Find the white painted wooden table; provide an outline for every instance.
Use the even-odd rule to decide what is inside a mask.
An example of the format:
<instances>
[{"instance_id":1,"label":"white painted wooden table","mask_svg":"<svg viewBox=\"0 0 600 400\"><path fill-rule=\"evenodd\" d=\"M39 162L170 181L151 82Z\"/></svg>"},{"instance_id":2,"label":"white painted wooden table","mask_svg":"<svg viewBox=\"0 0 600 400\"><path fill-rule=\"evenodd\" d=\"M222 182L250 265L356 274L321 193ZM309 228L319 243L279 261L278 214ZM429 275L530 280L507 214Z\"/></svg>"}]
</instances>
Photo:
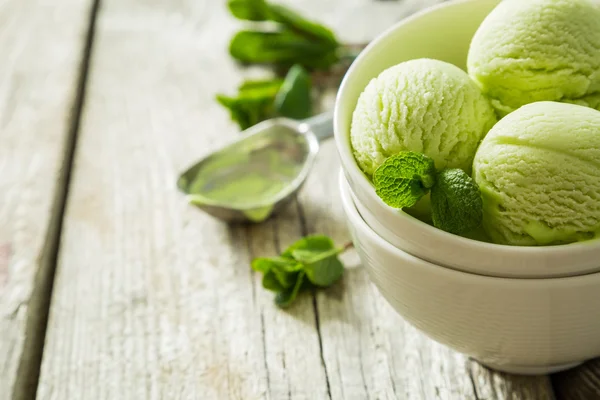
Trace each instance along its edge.
<instances>
[{"instance_id":1,"label":"white painted wooden table","mask_svg":"<svg viewBox=\"0 0 600 400\"><path fill-rule=\"evenodd\" d=\"M63 0L0 0L0 293L0 400L41 399L449 399L600 399L600 363L592 363L552 377L518 377L492 372L423 336L395 314L374 289L354 253L343 256L348 269L342 282L329 291L303 297L287 312L277 309L248 265L253 257L271 255L306 233L326 233L340 243L348 240L337 199L336 174L338 163L333 142L324 145L316 167L298 200L277 217L261 225L228 227L189 206L174 187L174 178L187 164L235 137L238 130L214 99L215 92L232 92L242 77L259 73L238 68L226 53L228 39L240 25L227 14L223 2L210 0ZM298 9L332 26L346 42L365 42L401 18L438 0L377 1L373 0L287 0Z\"/></svg>"}]
</instances>

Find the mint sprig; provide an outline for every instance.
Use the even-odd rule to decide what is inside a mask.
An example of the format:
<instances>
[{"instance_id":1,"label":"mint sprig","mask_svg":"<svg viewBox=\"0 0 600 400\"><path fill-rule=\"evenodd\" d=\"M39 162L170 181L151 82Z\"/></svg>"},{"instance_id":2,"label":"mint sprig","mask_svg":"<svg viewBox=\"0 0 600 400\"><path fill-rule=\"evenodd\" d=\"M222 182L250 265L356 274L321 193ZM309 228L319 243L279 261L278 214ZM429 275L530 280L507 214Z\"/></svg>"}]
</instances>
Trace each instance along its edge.
<instances>
[{"instance_id":1,"label":"mint sprig","mask_svg":"<svg viewBox=\"0 0 600 400\"><path fill-rule=\"evenodd\" d=\"M374 172L373 179L377 195L388 205L395 208L411 207L431 191L431 206L432 218L434 226L447 232L459 235L465 234L481 225L483 217L483 206L479 188L472 178L460 169L444 169L440 171L436 171L433 160L423 154L414 152L402 152L389 158Z\"/></svg>"},{"instance_id":2,"label":"mint sprig","mask_svg":"<svg viewBox=\"0 0 600 400\"><path fill-rule=\"evenodd\" d=\"M270 117L274 112L274 101L283 83L282 79L274 79L270 80L250 80L243 83L238 87L238 93L236 97L232 97L220 94L216 96L217 101L229 110L232 119L238 123L241 129L246 129Z\"/></svg>"},{"instance_id":3,"label":"mint sprig","mask_svg":"<svg viewBox=\"0 0 600 400\"><path fill-rule=\"evenodd\" d=\"M227 0L227 6L232 16L244 22L243 29L235 33L229 44L229 52L232 57L243 65L260 65L269 67L277 78L285 76L285 80L277 79L261 81L259 85L249 82L242 84L236 96L217 95L217 101L229 110L232 119L244 130L262 121L277 117L284 117L300 120L313 116L313 89L325 86L342 77L349 64L364 46L341 43L331 29L302 15L290 8L264 0Z\"/></svg>"},{"instance_id":4,"label":"mint sprig","mask_svg":"<svg viewBox=\"0 0 600 400\"><path fill-rule=\"evenodd\" d=\"M338 50L341 45L332 31L323 25L309 20L290 8L268 2L264 0L228 0L228 7L233 16L239 19L256 22L247 28L251 29L239 31L232 39L229 48L230 54L237 60L243 63L270 64L281 67L288 68L297 63L307 69L328 69L339 60ZM268 22L269 24L255 24L258 22Z\"/></svg>"},{"instance_id":5,"label":"mint sprig","mask_svg":"<svg viewBox=\"0 0 600 400\"><path fill-rule=\"evenodd\" d=\"M296 119L303 119L311 116L313 110L311 94L312 87L310 75L299 65L294 65L288 72L284 79L251 80L243 82L238 88L238 93L235 98L220 94L216 96L218 102L229 110L232 119L244 130L264 120L280 116Z\"/></svg>"},{"instance_id":6,"label":"mint sprig","mask_svg":"<svg viewBox=\"0 0 600 400\"><path fill-rule=\"evenodd\" d=\"M335 247L334 242L326 236L320 235L310 235L299 240L286 249L280 256L268 258L257 258L252 261L252 267L255 271L263 273L262 287L276 293L275 302L279 307L285 308L292 304L300 292L314 288L325 288L329 287L339 280L343 274L345 268L337 256L352 246L350 244L340 248Z\"/></svg>"},{"instance_id":7,"label":"mint sprig","mask_svg":"<svg viewBox=\"0 0 600 400\"><path fill-rule=\"evenodd\" d=\"M436 172L434 162L432 159L422 154L413 152L403 152L386 159L383 164L378 167L374 173L373 178L377 194L385 203L394 208L401 208L410 207L416 204L418 200L428 193L430 188L434 185Z\"/></svg>"}]
</instances>

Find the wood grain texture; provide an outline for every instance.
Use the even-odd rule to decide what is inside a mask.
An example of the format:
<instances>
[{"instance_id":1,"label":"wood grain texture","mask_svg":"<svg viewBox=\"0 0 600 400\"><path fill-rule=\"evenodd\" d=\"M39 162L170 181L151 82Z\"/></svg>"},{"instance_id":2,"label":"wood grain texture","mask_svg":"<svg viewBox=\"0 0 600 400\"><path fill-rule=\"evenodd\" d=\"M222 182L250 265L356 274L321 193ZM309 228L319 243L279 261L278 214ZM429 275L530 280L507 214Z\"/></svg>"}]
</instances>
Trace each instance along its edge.
<instances>
[{"instance_id":1,"label":"wood grain texture","mask_svg":"<svg viewBox=\"0 0 600 400\"><path fill-rule=\"evenodd\" d=\"M65 179L64 158L70 145L71 113L76 97L80 67L88 25L91 0L1 0L0 5L0 108L0 399L19 398L28 390L29 380L37 377L37 373L29 373L31 368L37 370L36 360L41 349L38 342L43 340L43 321L47 308L47 294L54 262L53 255L56 247L60 205L64 196Z\"/></svg>"},{"instance_id":2,"label":"wood grain texture","mask_svg":"<svg viewBox=\"0 0 600 400\"><path fill-rule=\"evenodd\" d=\"M214 100L214 93L232 91L244 75L261 75L257 70L242 71L235 67L226 52L229 36L241 25L229 17L222 5L208 0L104 0L99 18L92 66L68 206L38 394L39 399L332 399L550 399L548 378L515 378L493 373L423 336L401 320L376 292L352 252L344 256L348 269L342 282L327 292L303 296L287 312L275 308L272 294L261 288L260 277L249 269L251 257L272 255L306 233L319 232L331 235L340 244L348 240L337 192L337 159L333 142L326 143L302 195L279 216L261 225L228 227L189 206L173 186L176 174L194 160L234 138L237 130ZM402 17L435 0L374 3L368 0L334 1L305 0L293 2L296 7L335 27L346 41L363 42Z\"/></svg>"}]
</instances>

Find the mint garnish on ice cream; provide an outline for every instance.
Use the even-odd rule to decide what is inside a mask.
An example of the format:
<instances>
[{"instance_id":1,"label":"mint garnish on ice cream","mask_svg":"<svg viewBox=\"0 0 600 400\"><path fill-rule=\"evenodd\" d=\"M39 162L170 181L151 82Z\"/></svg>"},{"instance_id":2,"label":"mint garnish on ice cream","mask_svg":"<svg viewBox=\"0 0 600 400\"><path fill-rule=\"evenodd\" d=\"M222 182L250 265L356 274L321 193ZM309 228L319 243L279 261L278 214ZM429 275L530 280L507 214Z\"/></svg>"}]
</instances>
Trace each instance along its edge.
<instances>
[{"instance_id":1,"label":"mint garnish on ice cream","mask_svg":"<svg viewBox=\"0 0 600 400\"><path fill-rule=\"evenodd\" d=\"M414 152L402 152L386 159L382 165L377 168L373 176L373 181L375 185L377 194L385 203L392 207L397 208L411 207L416 204L418 200L428 193L435 181L435 176L436 172L434 162L432 159L422 154Z\"/></svg>"},{"instance_id":2,"label":"mint garnish on ice cream","mask_svg":"<svg viewBox=\"0 0 600 400\"><path fill-rule=\"evenodd\" d=\"M483 207L482 200L478 186L470 176L460 169L444 169L437 174L436 183L431 190L431 198L432 218L434 226L450 233L459 234L464 234L476 228L481 225L483 216Z\"/></svg>"},{"instance_id":3,"label":"mint garnish on ice cream","mask_svg":"<svg viewBox=\"0 0 600 400\"><path fill-rule=\"evenodd\" d=\"M435 227L454 234L464 234L481 225L483 213L482 199L478 187L471 177L462 170L454 168L436 171L433 160L423 154L414 152L401 152L388 158L374 171L373 180L377 195L388 205L395 208L404 208L411 207L431 191L431 206L433 223Z\"/></svg>"}]
</instances>

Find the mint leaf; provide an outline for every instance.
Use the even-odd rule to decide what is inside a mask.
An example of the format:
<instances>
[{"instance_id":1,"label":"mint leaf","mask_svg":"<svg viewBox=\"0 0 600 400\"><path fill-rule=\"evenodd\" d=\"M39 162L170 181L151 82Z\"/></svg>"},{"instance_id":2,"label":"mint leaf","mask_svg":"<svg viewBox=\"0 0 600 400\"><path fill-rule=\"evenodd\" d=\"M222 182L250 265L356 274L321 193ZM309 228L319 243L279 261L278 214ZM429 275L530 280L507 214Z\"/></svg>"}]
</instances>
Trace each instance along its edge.
<instances>
[{"instance_id":1,"label":"mint leaf","mask_svg":"<svg viewBox=\"0 0 600 400\"><path fill-rule=\"evenodd\" d=\"M296 119L304 119L310 117L312 114L311 81L310 77L304 68L296 63L289 71L275 98L274 107L277 113L285 117Z\"/></svg>"},{"instance_id":2,"label":"mint leaf","mask_svg":"<svg viewBox=\"0 0 600 400\"><path fill-rule=\"evenodd\" d=\"M270 4L268 7L271 14L271 18L275 21L284 24L289 28L310 37L315 40L322 40L331 44L332 48L336 48L339 44L335 36L332 31L320 24L307 20L295 11L286 7L274 4Z\"/></svg>"},{"instance_id":3,"label":"mint leaf","mask_svg":"<svg viewBox=\"0 0 600 400\"><path fill-rule=\"evenodd\" d=\"M240 125L241 129L245 129L267 119L272 118L278 115L295 119L302 119L310 117L312 113L311 82L309 74L299 65L294 65L289 71L284 80L280 79L262 80L249 80L242 83L238 88L237 98L223 95L217 95L218 102L229 109L232 119Z\"/></svg>"},{"instance_id":4,"label":"mint leaf","mask_svg":"<svg viewBox=\"0 0 600 400\"><path fill-rule=\"evenodd\" d=\"M309 281L315 285L322 287L328 287L340 279L343 274L344 269L342 264L336 256L343 250L335 247L334 243L330 238L320 235L314 235L305 237L292 245L281 255L284 257L292 258L303 265L303 269Z\"/></svg>"},{"instance_id":5,"label":"mint leaf","mask_svg":"<svg viewBox=\"0 0 600 400\"><path fill-rule=\"evenodd\" d=\"M315 41L321 41L329 43L332 48L338 47L339 43L334 34L331 30L320 24L306 19L297 12L287 7L276 4L267 3L265 0L229 0L227 5L232 15L239 19L253 21L271 21L276 22L287 28Z\"/></svg>"},{"instance_id":6,"label":"mint leaf","mask_svg":"<svg viewBox=\"0 0 600 400\"><path fill-rule=\"evenodd\" d=\"M238 124L242 130L246 129L266 119L270 118L273 114L273 106L274 96L266 94L263 96L258 96L250 98L242 95L236 98L221 95L217 95L216 98L218 102L229 110L231 119L238 123Z\"/></svg>"},{"instance_id":7,"label":"mint leaf","mask_svg":"<svg viewBox=\"0 0 600 400\"><path fill-rule=\"evenodd\" d=\"M336 248L333 241L325 235L310 235L299 240L287 248L279 257L265 258L257 258L252 261L251 265L254 270L263 273L263 288L277 292L275 303L281 307L286 307L294 301L298 293L316 288L322 288L330 286L340 279L344 271L344 267L337 255L352 247L352 243L347 244L342 248Z\"/></svg>"},{"instance_id":8,"label":"mint leaf","mask_svg":"<svg viewBox=\"0 0 600 400\"><path fill-rule=\"evenodd\" d=\"M229 109L232 120L238 123L241 129L246 129L266 119L271 118L275 115L274 105L274 101L283 83L282 79L274 79L270 80L251 80L243 82L238 89L238 93L236 97L231 97L220 94L216 96L218 102Z\"/></svg>"},{"instance_id":9,"label":"mint leaf","mask_svg":"<svg viewBox=\"0 0 600 400\"><path fill-rule=\"evenodd\" d=\"M291 67L294 63L310 69L327 69L337 61L336 49L327 42L319 42L293 31L284 29L279 31L267 31L245 30L238 32L231 40L229 50L232 57L243 63L274 64L285 65Z\"/></svg>"},{"instance_id":10,"label":"mint leaf","mask_svg":"<svg viewBox=\"0 0 600 400\"><path fill-rule=\"evenodd\" d=\"M227 4L232 15L239 19L253 21L268 21L271 17L267 4L264 0L229 0Z\"/></svg>"},{"instance_id":11,"label":"mint leaf","mask_svg":"<svg viewBox=\"0 0 600 400\"><path fill-rule=\"evenodd\" d=\"M422 197L428 193L430 188L434 185L436 172L434 163L432 159L422 154L414 152L402 152L386 159L383 164L376 169L373 176L373 182L375 186L377 195L388 205L395 208L399 208L410 207L416 204Z\"/></svg>"},{"instance_id":12,"label":"mint leaf","mask_svg":"<svg viewBox=\"0 0 600 400\"><path fill-rule=\"evenodd\" d=\"M303 264L311 264L322 260L329 257L337 255L342 249L333 248L329 250L308 250L302 249L292 250L292 257L299 262Z\"/></svg>"},{"instance_id":13,"label":"mint leaf","mask_svg":"<svg viewBox=\"0 0 600 400\"><path fill-rule=\"evenodd\" d=\"M269 258L257 258L252 261L251 266L253 270L264 273L268 272L272 269L273 263L271 259Z\"/></svg>"},{"instance_id":14,"label":"mint leaf","mask_svg":"<svg viewBox=\"0 0 600 400\"><path fill-rule=\"evenodd\" d=\"M264 274L263 281L263 286L270 290L279 291L290 287L294 285L296 281L298 273L303 268L302 264L292 259L277 257L272 258L258 258L253 260L251 265L254 270ZM267 281L268 288L265 284L265 278Z\"/></svg>"},{"instance_id":15,"label":"mint leaf","mask_svg":"<svg viewBox=\"0 0 600 400\"><path fill-rule=\"evenodd\" d=\"M294 259L293 252L297 250L324 251L335 249L334 243L329 237L322 235L309 235L299 240L291 245L282 253L282 257Z\"/></svg>"},{"instance_id":16,"label":"mint leaf","mask_svg":"<svg viewBox=\"0 0 600 400\"><path fill-rule=\"evenodd\" d=\"M304 250L300 249L292 251L293 257L298 261L304 264L304 269L309 280L314 284L318 286L327 287L339 280L343 274L344 269L343 265L336 256L343 250L336 248L328 250Z\"/></svg>"},{"instance_id":17,"label":"mint leaf","mask_svg":"<svg viewBox=\"0 0 600 400\"><path fill-rule=\"evenodd\" d=\"M242 83L238 88L239 92L244 97L252 97L275 96L280 89L282 84L283 84L283 80L279 79L265 79L263 80L247 80Z\"/></svg>"},{"instance_id":18,"label":"mint leaf","mask_svg":"<svg viewBox=\"0 0 600 400\"><path fill-rule=\"evenodd\" d=\"M344 270L342 262L338 259L337 254L331 255L311 264L307 264L304 270L309 280L314 284L321 287L328 287L332 285L342 277Z\"/></svg>"},{"instance_id":19,"label":"mint leaf","mask_svg":"<svg viewBox=\"0 0 600 400\"><path fill-rule=\"evenodd\" d=\"M431 197L432 217L434 225L438 228L453 234L464 234L481 225L483 217L483 208L482 199L477 185L470 176L460 169L446 169L439 172L435 186L431 189Z\"/></svg>"},{"instance_id":20,"label":"mint leaf","mask_svg":"<svg viewBox=\"0 0 600 400\"><path fill-rule=\"evenodd\" d=\"M297 272L289 272L282 268L276 267L272 269L272 270L276 278L280 284L284 288L288 288L294 285L296 281L298 274Z\"/></svg>"},{"instance_id":21,"label":"mint leaf","mask_svg":"<svg viewBox=\"0 0 600 400\"><path fill-rule=\"evenodd\" d=\"M291 9L280 5L267 3L263 0L229 0L227 4L231 13L237 18L252 21L271 21L276 22L275 31L270 27L262 28L260 26L249 31L242 31L232 39L230 46L230 52L233 57L243 62L254 63L282 63L290 65L297 63L310 68L327 68L338 61L337 50L340 44L331 30L320 24L310 21ZM311 51L306 52L308 48L313 49L318 49L318 57ZM291 37L296 39L292 42L288 41Z\"/></svg>"},{"instance_id":22,"label":"mint leaf","mask_svg":"<svg viewBox=\"0 0 600 400\"><path fill-rule=\"evenodd\" d=\"M273 291L278 292L285 290L285 288L281 285L274 272L272 271L268 271L264 273L262 281L262 285L265 289Z\"/></svg>"},{"instance_id":23,"label":"mint leaf","mask_svg":"<svg viewBox=\"0 0 600 400\"><path fill-rule=\"evenodd\" d=\"M283 270L287 272L293 272L298 271L303 268L301 264L292 259L281 257L273 257L271 258L257 258L253 260L251 265L254 270L260 272L266 272L272 269L278 268Z\"/></svg>"},{"instance_id":24,"label":"mint leaf","mask_svg":"<svg viewBox=\"0 0 600 400\"><path fill-rule=\"evenodd\" d=\"M303 284L305 274L302 272L300 272L297 277L294 286L282 291L277 294L275 298L275 302L279 307L284 308L288 307L295 299L301 288Z\"/></svg>"}]
</instances>

